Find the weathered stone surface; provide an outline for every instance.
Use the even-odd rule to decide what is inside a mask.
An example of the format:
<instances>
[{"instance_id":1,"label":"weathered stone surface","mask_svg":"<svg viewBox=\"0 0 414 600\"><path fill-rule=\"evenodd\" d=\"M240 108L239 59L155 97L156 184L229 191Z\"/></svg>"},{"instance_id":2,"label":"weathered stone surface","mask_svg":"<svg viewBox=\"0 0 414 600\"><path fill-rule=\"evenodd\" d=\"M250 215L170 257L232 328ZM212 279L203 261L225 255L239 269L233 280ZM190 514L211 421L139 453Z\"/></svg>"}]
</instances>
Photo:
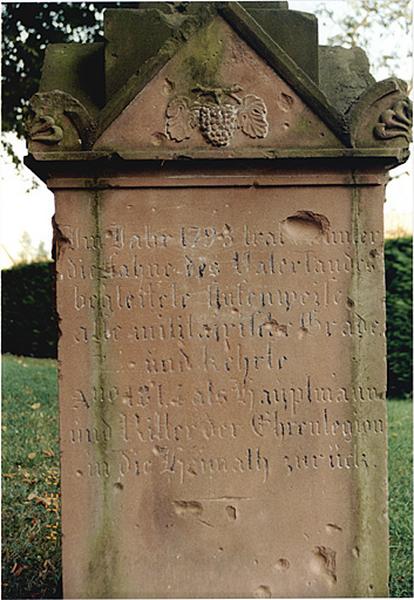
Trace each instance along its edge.
<instances>
[{"instance_id":1,"label":"weathered stone surface","mask_svg":"<svg viewBox=\"0 0 414 600\"><path fill-rule=\"evenodd\" d=\"M330 102L341 112L345 114L350 107L362 94L365 90L376 82L369 70L369 61L364 51L359 48L353 48L349 49L336 46L319 46L319 56L320 62L319 77L320 85Z\"/></svg>"},{"instance_id":2,"label":"weathered stone surface","mask_svg":"<svg viewBox=\"0 0 414 600\"><path fill-rule=\"evenodd\" d=\"M55 90L60 90L76 98L94 117L105 104L104 79L104 43L79 44L73 43L67 44L52 44L47 47L45 54L39 92L49 92Z\"/></svg>"},{"instance_id":3,"label":"weathered stone surface","mask_svg":"<svg viewBox=\"0 0 414 600\"><path fill-rule=\"evenodd\" d=\"M316 79L316 26L309 18L290 14L284 3L233 3L169 3L108 12L101 88L108 91L102 110L80 78L66 71L60 79L51 72L52 57L62 54L76 69L90 53L65 46L49 51L41 92L32 98L28 120L30 163L57 196L55 221L61 429L64 596L68 598L338 597L387 595L388 559L383 241L382 211L387 168L407 158L412 116L403 83L393 79L373 84L359 51L323 50L321 88ZM293 44L287 32L303 33L304 47ZM94 47L89 55L102 56L102 46ZM326 80L329 66L336 81Z\"/></svg>"},{"instance_id":4,"label":"weathered stone surface","mask_svg":"<svg viewBox=\"0 0 414 600\"><path fill-rule=\"evenodd\" d=\"M220 176L200 171L200 176L138 177L112 180L120 189L92 192L71 190L57 191L57 224L65 242L58 263L58 303L62 334L60 342L62 413L65 585L66 597L208 597L385 595L386 591L386 503L385 436L384 328L382 250L382 187L373 175L362 188L341 173L257 173Z\"/></svg>"},{"instance_id":5,"label":"weathered stone surface","mask_svg":"<svg viewBox=\"0 0 414 600\"><path fill-rule=\"evenodd\" d=\"M391 78L384 81L376 83L363 94L358 102L352 108L350 112L351 138L354 144L361 147L368 146L378 146L385 143L389 146L406 146L408 153L408 145L412 138L412 103L407 94L407 83L397 79Z\"/></svg>"},{"instance_id":6,"label":"weathered stone surface","mask_svg":"<svg viewBox=\"0 0 414 600\"><path fill-rule=\"evenodd\" d=\"M240 2L240 5L247 10L260 10L268 12L272 12L275 10L285 9L286 11L288 8L288 1L274 1L270 0L268 1L260 1L256 2L254 1L244 2Z\"/></svg>"},{"instance_id":7,"label":"weathered stone surface","mask_svg":"<svg viewBox=\"0 0 414 600\"><path fill-rule=\"evenodd\" d=\"M105 85L107 99L117 92L138 69L147 60L158 52L163 44L170 38L182 19L153 8L139 10L129 9L124 10L114 9L107 10L105 21L105 64L106 72Z\"/></svg>"},{"instance_id":8,"label":"weathered stone surface","mask_svg":"<svg viewBox=\"0 0 414 600\"><path fill-rule=\"evenodd\" d=\"M73 151L90 148L93 142L95 130L95 122L84 106L75 98L68 93L57 90L47 92L39 92L32 97L29 103L29 109L27 113L26 126L30 152L35 152L39 149L59 147L67 151Z\"/></svg>"},{"instance_id":9,"label":"weathered stone surface","mask_svg":"<svg viewBox=\"0 0 414 600\"><path fill-rule=\"evenodd\" d=\"M260 3L266 6L258 8L251 5L256 4L248 2L243 4L244 7L277 44L281 46L285 51L303 70L312 79L317 82L319 77L318 58L318 27L317 18L312 14L296 11L288 10L287 5L284 10L279 6L277 10L267 8L265 3Z\"/></svg>"}]
</instances>

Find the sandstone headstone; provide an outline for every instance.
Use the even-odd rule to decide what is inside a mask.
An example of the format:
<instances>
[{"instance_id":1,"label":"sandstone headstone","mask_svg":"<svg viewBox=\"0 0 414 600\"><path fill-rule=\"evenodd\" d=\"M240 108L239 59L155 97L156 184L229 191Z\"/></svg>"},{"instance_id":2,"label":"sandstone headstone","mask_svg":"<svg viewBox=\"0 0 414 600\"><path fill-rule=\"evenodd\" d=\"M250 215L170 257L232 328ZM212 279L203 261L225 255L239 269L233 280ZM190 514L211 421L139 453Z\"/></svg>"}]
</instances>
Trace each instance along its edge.
<instances>
[{"instance_id":1,"label":"sandstone headstone","mask_svg":"<svg viewBox=\"0 0 414 600\"><path fill-rule=\"evenodd\" d=\"M388 563L384 290L382 214L387 170L406 159L412 113L403 83L393 79L360 90L368 72L353 85L353 60L337 67L346 90L359 88L345 114L337 82L328 86L339 107L330 104L318 83L318 51L314 19L287 10L286 3L231 3L122 8L106 12L105 44L57 46L49 48L40 92L31 99L28 164L46 180L56 197L55 229L62 462L64 595L69 598L386 596ZM97 83L101 98L85 74L104 63L105 78ZM289 24L303 32L304 44L290 47ZM53 56L66 56L65 72L53 70ZM342 60L341 52L329 53L329 65ZM142 43L150 30L151 46Z\"/></svg>"}]
</instances>

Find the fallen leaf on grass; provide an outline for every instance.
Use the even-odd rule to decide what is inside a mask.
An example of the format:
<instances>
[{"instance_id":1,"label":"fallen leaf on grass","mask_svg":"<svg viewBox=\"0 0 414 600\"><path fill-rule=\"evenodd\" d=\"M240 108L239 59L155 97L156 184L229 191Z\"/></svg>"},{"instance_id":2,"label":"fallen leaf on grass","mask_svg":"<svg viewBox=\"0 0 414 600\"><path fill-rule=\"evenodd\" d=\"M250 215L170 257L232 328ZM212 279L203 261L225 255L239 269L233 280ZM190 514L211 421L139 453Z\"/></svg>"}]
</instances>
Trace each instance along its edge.
<instances>
[{"instance_id":1,"label":"fallen leaf on grass","mask_svg":"<svg viewBox=\"0 0 414 600\"><path fill-rule=\"evenodd\" d=\"M31 405L31 408L34 410L36 410L40 408L41 404L39 403L35 403Z\"/></svg>"},{"instance_id":2,"label":"fallen leaf on grass","mask_svg":"<svg viewBox=\"0 0 414 600\"><path fill-rule=\"evenodd\" d=\"M11 570L11 573L17 577L20 576L20 575L25 568L27 568L26 566L15 562Z\"/></svg>"},{"instance_id":3,"label":"fallen leaf on grass","mask_svg":"<svg viewBox=\"0 0 414 600\"><path fill-rule=\"evenodd\" d=\"M37 483L37 479L32 476L28 473L24 473L23 476L23 482L30 485Z\"/></svg>"},{"instance_id":4,"label":"fallen leaf on grass","mask_svg":"<svg viewBox=\"0 0 414 600\"><path fill-rule=\"evenodd\" d=\"M28 500L30 501L34 501L37 503L35 504L40 504L46 507L49 507L53 501L49 498L37 496L39 495L32 493L28 495Z\"/></svg>"},{"instance_id":5,"label":"fallen leaf on grass","mask_svg":"<svg viewBox=\"0 0 414 600\"><path fill-rule=\"evenodd\" d=\"M43 562L43 566L44 570L46 570L50 569L54 571L55 569L54 565L52 563L49 559L47 559Z\"/></svg>"},{"instance_id":6,"label":"fallen leaf on grass","mask_svg":"<svg viewBox=\"0 0 414 600\"><path fill-rule=\"evenodd\" d=\"M46 449L48 450L43 450L43 454L47 457L54 457L55 455L54 451L50 449Z\"/></svg>"},{"instance_id":7,"label":"fallen leaf on grass","mask_svg":"<svg viewBox=\"0 0 414 600\"><path fill-rule=\"evenodd\" d=\"M27 457L31 460L35 458L36 456L36 452L32 452L28 454Z\"/></svg>"},{"instance_id":8,"label":"fallen leaf on grass","mask_svg":"<svg viewBox=\"0 0 414 600\"><path fill-rule=\"evenodd\" d=\"M15 477L16 474L12 473L3 473L2 477L3 476L5 478L11 478Z\"/></svg>"}]
</instances>

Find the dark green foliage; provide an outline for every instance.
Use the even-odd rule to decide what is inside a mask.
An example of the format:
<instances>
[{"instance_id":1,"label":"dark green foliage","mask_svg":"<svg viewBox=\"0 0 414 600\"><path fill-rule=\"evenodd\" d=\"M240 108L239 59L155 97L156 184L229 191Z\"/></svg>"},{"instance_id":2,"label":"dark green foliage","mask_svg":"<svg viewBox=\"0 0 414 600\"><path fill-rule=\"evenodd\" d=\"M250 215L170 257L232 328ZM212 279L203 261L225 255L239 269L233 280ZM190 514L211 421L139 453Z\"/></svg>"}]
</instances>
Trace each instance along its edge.
<instances>
[{"instance_id":1,"label":"dark green foliage","mask_svg":"<svg viewBox=\"0 0 414 600\"><path fill-rule=\"evenodd\" d=\"M20 355L43 357L56 357L57 345L57 321L55 312L54 291L54 263L44 262L19 266L2 272L2 351Z\"/></svg>"},{"instance_id":2,"label":"dark green foliage","mask_svg":"<svg viewBox=\"0 0 414 600\"><path fill-rule=\"evenodd\" d=\"M387 355L388 397L399 397L411 394L413 385L412 368L412 338L413 334L412 325L412 237L386 239L385 248L386 280L387 295L386 299L387 321Z\"/></svg>"},{"instance_id":3,"label":"dark green foliage","mask_svg":"<svg viewBox=\"0 0 414 600\"><path fill-rule=\"evenodd\" d=\"M71 42L89 42L101 39L104 7L117 7L120 3L106 2L82 2L78 3L54 2L50 3L34 2L9 2L2 5L2 131L14 131L20 136L24 136L23 119L23 109L32 95L38 90L45 49L48 44Z\"/></svg>"},{"instance_id":4,"label":"dark green foliage","mask_svg":"<svg viewBox=\"0 0 414 600\"><path fill-rule=\"evenodd\" d=\"M43 357L56 357L57 335L57 326L54 312L53 267L51 263L36 263L4 271L2 279L3 283L3 351L15 354ZM412 238L387 239L385 246L386 279L387 291L387 349L388 371L388 397L402 397L410 394L412 390Z\"/></svg>"}]
</instances>

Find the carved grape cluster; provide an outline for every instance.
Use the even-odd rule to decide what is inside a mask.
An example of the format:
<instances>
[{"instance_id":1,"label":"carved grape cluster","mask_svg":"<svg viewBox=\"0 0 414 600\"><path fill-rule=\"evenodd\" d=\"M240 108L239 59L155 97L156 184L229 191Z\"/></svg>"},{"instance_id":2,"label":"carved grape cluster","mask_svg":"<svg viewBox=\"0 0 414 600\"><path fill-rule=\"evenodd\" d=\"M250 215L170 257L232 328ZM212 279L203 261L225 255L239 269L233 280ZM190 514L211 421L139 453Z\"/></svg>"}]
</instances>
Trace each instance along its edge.
<instances>
[{"instance_id":1,"label":"carved grape cluster","mask_svg":"<svg viewBox=\"0 0 414 600\"><path fill-rule=\"evenodd\" d=\"M252 138L265 138L268 132L267 110L264 101L257 96L250 94L243 97L237 96L233 89L240 90L239 86L234 86L225 90L217 88L210 90L203 89L201 93L209 96L208 100L200 97L193 101L183 96L176 97L169 102L166 112L166 134L172 140L179 142L190 138L194 128L198 127L206 140L213 145L219 147L229 146L235 132L238 128L246 135Z\"/></svg>"},{"instance_id":2,"label":"carved grape cluster","mask_svg":"<svg viewBox=\"0 0 414 600\"><path fill-rule=\"evenodd\" d=\"M206 104L201 106L199 110L200 128L201 132L208 141L215 146L227 146L232 138L237 126L237 111L235 106L230 104L223 104L219 105L213 104Z\"/></svg>"}]
</instances>

